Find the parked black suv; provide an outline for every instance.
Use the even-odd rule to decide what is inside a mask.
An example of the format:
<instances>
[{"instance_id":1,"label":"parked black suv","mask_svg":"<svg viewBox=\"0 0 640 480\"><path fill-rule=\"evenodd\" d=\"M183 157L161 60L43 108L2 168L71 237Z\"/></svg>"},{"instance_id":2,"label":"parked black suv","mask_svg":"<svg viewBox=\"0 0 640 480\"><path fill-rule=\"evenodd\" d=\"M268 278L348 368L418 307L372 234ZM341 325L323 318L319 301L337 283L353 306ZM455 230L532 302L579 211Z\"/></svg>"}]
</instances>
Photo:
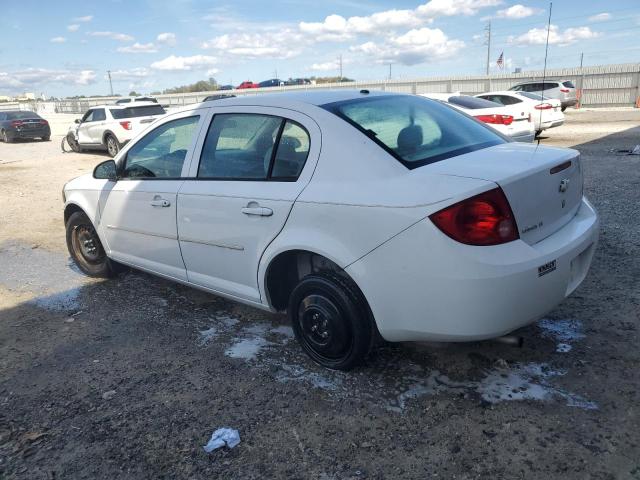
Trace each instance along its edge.
<instances>
[{"instance_id":1,"label":"parked black suv","mask_svg":"<svg viewBox=\"0 0 640 480\"><path fill-rule=\"evenodd\" d=\"M51 132L48 122L34 112L28 111L15 110L13 111L0 111L0 140L9 143L21 138L30 139L40 138L45 141L50 140Z\"/></svg>"}]
</instances>

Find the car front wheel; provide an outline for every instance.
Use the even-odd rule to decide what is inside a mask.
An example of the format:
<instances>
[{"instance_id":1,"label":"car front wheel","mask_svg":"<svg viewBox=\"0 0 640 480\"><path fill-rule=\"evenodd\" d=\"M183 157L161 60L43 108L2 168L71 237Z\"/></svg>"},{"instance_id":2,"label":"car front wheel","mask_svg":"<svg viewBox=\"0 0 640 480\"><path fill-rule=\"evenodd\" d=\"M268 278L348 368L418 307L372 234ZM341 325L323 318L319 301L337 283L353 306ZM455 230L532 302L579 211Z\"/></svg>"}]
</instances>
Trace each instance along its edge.
<instances>
[{"instance_id":1,"label":"car front wheel","mask_svg":"<svg viewBox=\"0 0 640 480\"><path fill-rule=\"evenodd\" d=\"M86 274L93 277L111 277L115 273L112 264L108 258L93 225L90 220L84 212L76 212L71 215L66 224L66 239L69 252L76 265Z\"/></svg>"},{"instance_id":2,"label":"car front wheel","mask_svg":"<svg viewBox=\"0 0 640 480\"><path fill-rule=\"evenodd\" d=\"M358 288L351 280L333 272L324 272L305 276L292 292L289 302L288 315L296 337L305 352L317 363L327 368L341 370L348 370L361 363L371 348L375 330L374 323L365 300Z\"/></svg>"}]
</instances>

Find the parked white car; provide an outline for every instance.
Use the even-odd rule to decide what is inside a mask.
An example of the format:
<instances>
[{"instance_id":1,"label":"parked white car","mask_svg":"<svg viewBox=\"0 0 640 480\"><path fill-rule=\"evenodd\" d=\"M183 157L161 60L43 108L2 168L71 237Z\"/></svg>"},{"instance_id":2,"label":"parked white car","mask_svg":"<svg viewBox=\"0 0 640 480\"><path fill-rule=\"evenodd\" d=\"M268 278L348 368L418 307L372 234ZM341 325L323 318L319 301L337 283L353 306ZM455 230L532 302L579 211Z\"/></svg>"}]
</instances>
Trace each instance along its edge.
<instances>
[{"instance_id":1,"label":"parked white car","mask_svg":"<svg viewBox=\"0 0 640 480\"><path fill-rule=\"evenodd\" d=\"M484 123L506 136L511 138L515 141L528 143L533 142L535 136L535 132L530 118L527 112L522 109L508 107L501 104L476 98L472 96L456 93L450 94L429 93L420 95L429 98L445 102L451 106L471 116Z\"/></svg>"},{"instance_id":2,"label":"parked white car","mask_svg":"<svg viewBox=\"0 0 640 480\"><path fill-rule=\"evenodd\" d=\"M70 127L67 133L67 141L74 151L79 152L85 149L97 150L106 150L112 157L116 155L122 147L136 135L146 128L157 119L163 116L166 112L162 106L156 103L148 102L137 102L123 105L104 105L92 107L85 113L81 119L76 119L75 124Z\"/></svg>"},{"instance_id":3,"label":"parked white car","mask_svg":"<svg viewBox=\"0 0 640 480\"><path fill-rule=\"evenodd\" d=\"M520 91L497 91L476 95L476 97L507 106L514 106L530 113L534 126L536 137L544 130L562 125L565 119L560 100L544 97L535 93Z\"/></svg>"},{"instance_id":4,"label":"parked white car","mask_svg":"<svg viewBox=\"0 0 640 480\"><path fill-rule=\"evenodd\" d=\"M69 252L81 270L92 276L109 276L120 263L270 311L287 311L297 339L312 359L329 368L348 369L363 359L379 335L389 341L468 341L498 337L539 319L574 291L587 275L598 237L598 216L584 196L580 156L578 151L512 142L488 127L442 103L417 96L365 91L341 90L274 94L224 99L189 106L158 120L147 132L126 145L116 158L99 164L93 171L64 185L64 216Z\"/></svg>"}]
</instances>

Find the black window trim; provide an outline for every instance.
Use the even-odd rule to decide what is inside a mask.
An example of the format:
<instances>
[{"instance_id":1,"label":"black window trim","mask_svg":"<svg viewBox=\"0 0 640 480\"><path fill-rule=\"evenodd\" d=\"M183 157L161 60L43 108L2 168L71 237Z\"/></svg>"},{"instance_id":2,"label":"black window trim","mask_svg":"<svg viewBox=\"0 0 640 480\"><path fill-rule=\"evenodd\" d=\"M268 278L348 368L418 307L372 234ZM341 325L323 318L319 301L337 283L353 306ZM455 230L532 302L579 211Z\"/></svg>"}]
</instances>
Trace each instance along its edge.
<instances>
[{"instance_id":1,"label":"black window trim","mask_svg":"<svg viewBox=\"0 0 640 480\"><path fill-rule=\"evenodd\" d=\"M148 180L152 181L173 180L185 180L190 177L122 177L121 175L124 171L128 157L129 152L128 150L117 167L117 180L120 181ZM198 124L203 116L204 115L198 114L172 119L157 126L145 135L146 136L165 125L174 121L197 117L198 119ZM196 139L199 133L196 132ZM183 169L184 167L184 159L183 161Z\"/></svg>"},{"instance_id":2,"label":"black window trim","mask_svg":"<svg viewBox=\"0 0 640 480\"><path fill-rule=\"evenodd\" d=\"M376 137L370 130L366 130L358 124L339 112L338 107L344 105L369 101L377 101L395 96L405 96L403 95L382 95L378 97L359 98L343 101L332 102L324 105L320 105L320 107L332 113L354 127L379 146L404 166L410 170L468 153L501 144L498 140L495 142L491 141L478 144L470 145L421 160L412 162L406 161L385 144ZM455 108L443 102L439 102L449 108L459 113L464 114ZM504 137L498 132L491 132L496 134L500 139L504 140ZM435 100L425 98L425 100L436 102ZM487 126L486 128L492 128Z\"/></svg>"},{"instance_id":3,"label":"black window trim","mask_svg":"<svg viewBox=\"0 0 640 480\"><path fill-rule=\"evenodd\" d=\"M239 181L262 182L297 182L308 160L312 144L311 136L307 128L299 122L290 118L272 114L257 112L220 112L214 114L211 119L203 142L198 161L198 167L195 177L181 177L186 180L209 181ZM210 132L210 128L214 121L215 117L220 115L256 115L281 119L281 123L278 128L278 132L274 141L274 148L272 150L268 172L266 178L225 177L198 177L205 145ZM296 177L273 177L272 172L283 131L287 122L290 122L300 127L306 134L309 140L309 146L306 156L299 173Z\"/></svg>"}]
</instances>

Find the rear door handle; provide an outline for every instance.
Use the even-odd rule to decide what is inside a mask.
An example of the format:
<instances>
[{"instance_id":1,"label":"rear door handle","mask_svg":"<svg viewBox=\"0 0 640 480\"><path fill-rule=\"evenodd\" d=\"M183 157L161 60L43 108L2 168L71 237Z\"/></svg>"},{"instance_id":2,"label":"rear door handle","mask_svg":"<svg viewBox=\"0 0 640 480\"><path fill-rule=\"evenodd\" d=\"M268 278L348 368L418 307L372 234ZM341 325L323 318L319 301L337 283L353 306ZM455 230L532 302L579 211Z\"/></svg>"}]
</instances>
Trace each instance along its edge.
<instances>
[{"instance_id":1,"label":"rear door handle","mask_svg":"<svg viewBox=\"0 0 640 480\"><path fill-rule=\"evenodd\" d=\"M156 197L149 203L154 207L169 207L171 204L168 200L157 197Z\"/></svg>"},{"instance_id":2,"label":"rear door handle","mask_svg":"<svg viewBox=\"0 0 640 480\"><path fill-rule=\"evenodd\" d=\"M273 215L273 210L269 208L265 207L255 206L248 206L241 209L241 212L246 215L261 216L269 216Z\"/></svg>"}]
</instances>

